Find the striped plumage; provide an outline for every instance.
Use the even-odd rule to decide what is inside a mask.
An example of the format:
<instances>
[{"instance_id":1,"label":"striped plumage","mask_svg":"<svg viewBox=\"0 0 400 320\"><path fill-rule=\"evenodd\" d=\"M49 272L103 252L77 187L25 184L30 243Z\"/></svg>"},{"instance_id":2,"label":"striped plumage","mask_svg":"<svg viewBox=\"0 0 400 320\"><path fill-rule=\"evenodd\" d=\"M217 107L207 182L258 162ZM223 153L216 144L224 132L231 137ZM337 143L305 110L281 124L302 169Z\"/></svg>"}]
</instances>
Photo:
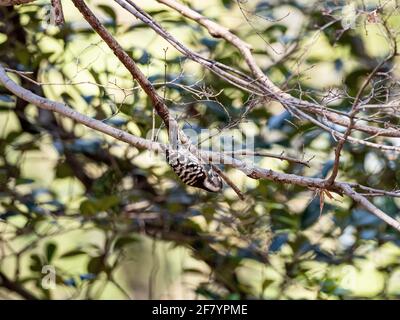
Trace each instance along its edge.
<instances>
[{"instance_id":1,"label":"striped plumage","mask_svg":"<svg viewBox=\"0 0 400 320\"><path fill-rule=\"evenodd\" d=\"M183 148L179 148L178 150L170 148L166 150L166 158L169 164L178 176L185 184L212 192L219 192L222 188L222 180L211 167L207 169L208 165L203 164L189 151Z\"/></svg>"}]
</instances>

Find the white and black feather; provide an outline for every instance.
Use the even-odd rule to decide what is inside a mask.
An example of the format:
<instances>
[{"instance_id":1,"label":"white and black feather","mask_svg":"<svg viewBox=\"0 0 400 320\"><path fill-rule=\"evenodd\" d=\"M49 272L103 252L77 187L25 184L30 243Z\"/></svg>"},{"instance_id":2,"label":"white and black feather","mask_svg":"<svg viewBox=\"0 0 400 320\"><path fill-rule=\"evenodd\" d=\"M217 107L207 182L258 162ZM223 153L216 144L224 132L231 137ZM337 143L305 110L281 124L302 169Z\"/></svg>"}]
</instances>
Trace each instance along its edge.
<instances>
[{"instance_id":1,"label":"white and black feather","mask_svg":"<svg viewBox=\"0 0 400 320\"><path fill-rule=\"evenodd\" d=\"M218 174L209 166L200 162L200 160L188 150L184 148L174 149L170 148L166 150L166 157L167 161L177 175L185 184L212 192L219 192L222 188L222 181Z\"/></svg>"}]
</instances>

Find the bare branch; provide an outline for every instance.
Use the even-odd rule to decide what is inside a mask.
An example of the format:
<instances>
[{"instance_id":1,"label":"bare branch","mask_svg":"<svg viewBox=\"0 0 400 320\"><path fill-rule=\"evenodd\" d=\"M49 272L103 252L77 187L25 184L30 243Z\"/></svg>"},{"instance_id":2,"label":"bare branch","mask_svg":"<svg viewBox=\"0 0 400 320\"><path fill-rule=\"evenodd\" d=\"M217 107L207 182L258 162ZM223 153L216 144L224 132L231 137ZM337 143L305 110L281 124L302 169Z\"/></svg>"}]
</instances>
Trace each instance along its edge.
<instances>
[{"instance_id":1,"label":"bare branch","mask_svg":"<svg viewBox=\"0 0 400 320\"><path fill-rule=\"evenodd\" d=\"M51 0L52 9L54 13L55 18L54 19L55 24L58 26L63 25L65 22L63 11L62 4L61 0Z\"/></svg>"},{"instance_id":2,"label":"bare branch","mask_svg":"<svg viewBox=\"0 0 400 320\"><path fill-rule=\"evenodd\" d=\"M189 138L178 127L176 120L171 116L163 98L159 96L154 87L136 65L133 59L129 56L90 10L82 0L72 0L74 4L92 27L102 38L113 51L117 57L125 66L131 74L133 78L137 80L139 84L151 100L154 108L163 121L165 125L168 129L172 127L177 129L178 136L183 145L186 145L191 152L200 158L201 155L195 146L191 143ZM244 198L240 192L230 179L229 180L225 174L220 176L233 188L240 198ZM220 174L221 170L216 171ZM170 139L172 138L169 133Z\"/></svg>"},{"instance_id":3,"label":"bare branch","mask_svg":"<svg viewBox=\"0 0 400 320\"><path fill-rule=\"evenodd\" d=\"M236 36L231 33L226 28L220 27L213 29L217 24L189 8L173 0L163 0L159 1L177 10L187 17L192 19L213 30L212 32L218 36L223 37L228 41L234 39L234 44L241 53L253 74L253 78L231 67L218 62L207 59L189 49L177 40L131 0L113 0L125 9L148 25L157 33L172 45L180 52L190 59L202 65L223 79L231 83L237 87L250 92L258 96L266 98L267 103L271 97L280 103L289 110L298 109L304 110L301 117L309 120L312 116L314 122L326 131L331 132L331 128L321 125L321 121L314 118L317 115L334 123L346 127L350 124L349 115L326 107L317 103L307 101L296 98L281 90L266 77L258 66L248 46ZM373 126L353 123L353 129L358 130L376 136L400 137L400 131L393 128L381 128ZM382 150L389 150L400 152L400 149L394 148L381 144L367 143L362 140L349 137L349 141L353 143L367 145ZM304 117L305 113L309 114L309 117Z\"/></svg>"},{"instance_id":4,"label":"bare branch","mask_svg":"<svg viewBox=\"0 0 400 320\"><path fill-rule=\"evenodd\" d=\"M8 77L3 67L0 64L0 83L11 92L22 99L31 103L41 108L58 113L62 115L86 126L137 147L142 148L161 151L162 149L161 144L144 139L127 133L119 129L110 126L105 123L82 114L74 110L63 103L52 101L34 94L34 93L21 87Z\"/></svg>"},{"instance_id":5,"label":"bare branch","mask_svg":"<svg viewBox=\"0 0 400 320\"><path fill-rule=\"evenodd\" d=\"M39 299L30 292L23 287L18 283L11 280L2 272L0 270L0 287L3 287L11 291L16 293L22 297L27 300L37 300Z\"/></svg>"},{"instance_id":6,"label":"bare branch","mask_svg":"<svg viewBox=\"0 0 400 320\"><path fill-rule=\"evenodd\" d=\"M342 188L345 194L361 205L376 216L390 225L394 228L400 231L400 222L394 219L376 207L366 198L355 191L347 184L342 184Z\"/></svg>"},{"instance_id":7,"label":"bare branch","mask_svg":"<svg viewBox=\"0 0 400 320\"><path fill-rule=\"evenodd\" d=\"M305 166L310 167L310 162L312 158L308 160L302 160L287 156L284 155L284 151L280 154L275 154L267 152L261 151L241 150L235 150L231 151L225 151L225 154L230 154L236 156L240 155L255 156L266 157L278 159L283 160L290 162L301 164Z\"/></svg>"},{"instance_id":8,"label":"bare branch","mask_svg":"<svg viewBox=\"0 0 400 320\"><path fill-rule=\"evenodd\" d=\"M340 162L341 152L345 144L353 129L355 120L353 119L359 111L359 106L362 94L370 82L379 70L384 64L390 60L398 53L394 50L388 57L380 62L367 77L358 91L356 97L349 114L349 122L348 127L342 138L339 142L335 150L335 158L333 167L332 172L330 176L326 182L327 185L332 184L336 178L339 170L339 166Z\"/></svg>"},{"instance_id":9,"label":"bare branch","mask_svg":"<svg viewBox=\"0 0 400 320\"><path fill-rule=\"evenodd\" d=\"M170 117L168 109L163 100L157 93L153 86L150 82L137 66L134 61L123 49L120 45L105 28L98 19L82 0L71 0L86 20L112 50L116 56L124 65L131 74L135 80L137 80L139 84L151 100L154 107L166 126L169 127L170 121L174 121L176 120Z\"/></svg>"}]
</instances>

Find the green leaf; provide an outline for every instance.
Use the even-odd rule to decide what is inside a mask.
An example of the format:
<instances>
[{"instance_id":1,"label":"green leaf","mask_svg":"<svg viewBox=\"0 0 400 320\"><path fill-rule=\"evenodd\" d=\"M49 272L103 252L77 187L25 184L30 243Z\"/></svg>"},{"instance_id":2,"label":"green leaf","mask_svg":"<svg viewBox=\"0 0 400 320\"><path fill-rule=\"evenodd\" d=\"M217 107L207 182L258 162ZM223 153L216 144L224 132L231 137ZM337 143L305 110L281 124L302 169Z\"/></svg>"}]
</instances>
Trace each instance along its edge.
<instances>
[{"instance_id":1,"label":"green leaf","mask_svg":"<svg viewBox=\"0 0 400 320\"><path fill-rule=\"evenodd\" d=\"M120 202L120 198L118 196L114 195L109 195L111 196L106 196L98 200L96 204L97 208L101 211L104 211L111 208L116 205Z\"/></svg>"},{"instance_id":2,"label":"green leaf","mask_svg":"<svg viewBox=\"0 0 400 320\"><path fill-rule=\"evenodd\" d=\"M274 281L270 279L265 279L262 284L262 292L264 292L266 288L268 288Z\"/></svg>"},{"instance_id":3,"label":"green leaf","mask_svg":"<svg viewBox=\"0 0 400 320\"><path fill-rule=\"evenodd\" d=\"M97 7L100 9L109 17L110 17L114 25L116 24L117 17L115 12L113 8L110 6L102 4L98 5Z\"/></svg>"},{"instance_id":4,"label":"green leaf","mask_svg":"<svg viewBox=\"0 0 400 320\"><path fill-rule=\"evenodd\" d=\"M66 258L75 257L79 255L84 255L87 253L81 250L77 249L75 250L73 250L66 253L60 256L62 257L59 258Z\"/></svg>"},{"instance_id":5,"label":"green leaf","mask_svg":"<svg viewBox=\"0 0 400 320\"><path fill-rule=\"evenodd\" d=\"M83 201L80 206L80 210L83 215L93 215L99 212L108 210L109 209L115 206L120 203L120 199L118 196L114 195L109 195L111 196L105 196L99 199L88 199Z\"/></svg>"},{"instance_id":6,"label":"green leaf","mask_svg":"<svg viewBox=\"0 0 400 320\"><path fill-rule=\"evenodd\" d=\"M114 247L114 249L120 249L127 245L140 241L135 237L121 237L115 242Z\"/></svg>"},{"instance_id":7,"label":"green leaf","mask_svg":"<svg viewBox=\"0 0 400 320\"><path fill-rule=\"evenodd\" d=\"M33 179L23 178L17 178L15 182L17 186L18 185L27 184L31 184L35 181Z\"/></svg>"},{"instance_id":8,"label":"green leaf","mask_svg":"<svg viewBox=\"0 0 400 320\"><path fill-rule=\"evenodd\" d=\"M87 266L87 270L89 273L96 274L101 273L99 272L104 271L105 267L103 263L103 257L101 256L97 256L99 257L92 257Z\"/></svg>"},{"instance_id":9,"label":"green leaf","mask_svg":"<svg viewBox=\"0 0 400 320\"><path fill-rule=\"evenodd\" d=\"M51 242L52 243L48 243L46 247L46 253L47 261L49 264L52 260L54 256L57 249L57 245L55 243Z\"/></svg>"},{"instance_id":10,"label":"green leaf","mask_svg":"<svg viewBox=\"0 0 400 320\"><path fill-rule=\"evenodd\" d=\"M88 216L96 214L98 211L96 205L93 201L88 199L88 200L83 201L80 206L80 211L82 215Z\"/></svg>"},{"instance_id":11,"label":"green leaf","mask_svg":"<svg viewBox=\"0 0 400 320\"><path fill-rule=\"evenodd\" d=\"M41 258L36 254L32 254L30 257L31 261L30 268L31 271L37 272L41 272L42 266L43 264Z\"/></svg>"},{"instance_id":12,"label":"green leaf","mask_svg":"<svg viewBox=\"0 0 400 320\"><path fill-rule=\"evenodd\" d=\"M71 169L69 165L63 162L61 163L59 163L56 167L56 171L55 173L56 177L61 179L73 176L74 174L73 170Z\"/></svg>"}]
</instances>

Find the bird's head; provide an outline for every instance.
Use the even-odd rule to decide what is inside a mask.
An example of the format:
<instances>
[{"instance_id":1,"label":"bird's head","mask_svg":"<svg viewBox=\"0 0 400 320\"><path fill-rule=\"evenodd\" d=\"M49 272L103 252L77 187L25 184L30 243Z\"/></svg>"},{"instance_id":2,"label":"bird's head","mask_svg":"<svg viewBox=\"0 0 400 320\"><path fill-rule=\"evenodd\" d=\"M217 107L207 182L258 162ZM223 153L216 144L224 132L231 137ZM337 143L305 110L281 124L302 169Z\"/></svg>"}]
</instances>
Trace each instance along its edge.
<instances>
[{"instance_id":1,"label":"bird's head","mask_svg":"<svg viewBox=\"0 0 400 320\"><path fill-rule=\"evenodd\" d=\"M211 192L218 192L222 189L223 185L221 177L214 171L215 170L209 169L203 183L204 189Z\"/></svg>"}]
</instances>

